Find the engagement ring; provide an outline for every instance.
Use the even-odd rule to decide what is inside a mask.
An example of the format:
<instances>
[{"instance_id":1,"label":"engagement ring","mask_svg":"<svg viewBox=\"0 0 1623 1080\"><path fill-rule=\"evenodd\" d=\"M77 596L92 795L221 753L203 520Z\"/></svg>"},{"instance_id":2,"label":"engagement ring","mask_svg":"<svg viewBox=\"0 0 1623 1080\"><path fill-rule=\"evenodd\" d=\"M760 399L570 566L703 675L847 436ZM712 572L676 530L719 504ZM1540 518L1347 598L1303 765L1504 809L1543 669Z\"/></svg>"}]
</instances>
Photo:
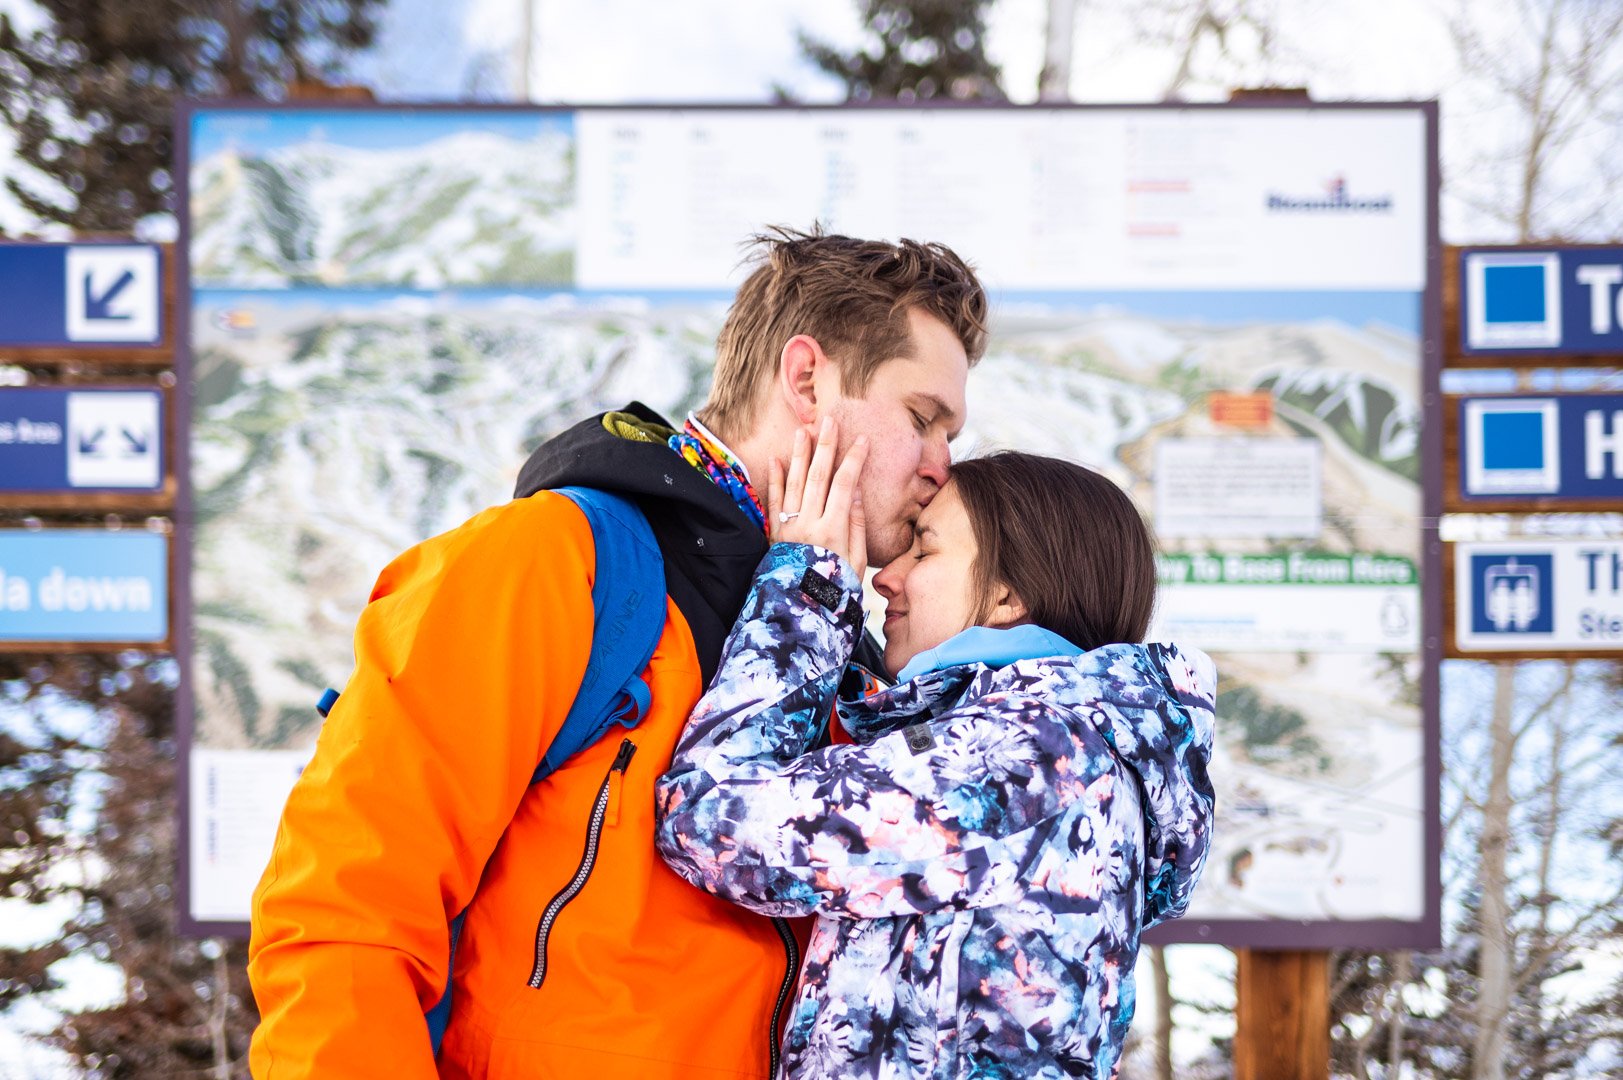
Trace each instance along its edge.
<instances>
[{"instance_id":1,"label":"engagement ring","mask_svg":"<svg viewBox=\"0 0 1623 1080\"><path fill-rule=\"evenodd\" d=\"M801 515L799 511L792 512L780 511L778 517L780 524L785 524Z\"/></svg>"}]
</instances>

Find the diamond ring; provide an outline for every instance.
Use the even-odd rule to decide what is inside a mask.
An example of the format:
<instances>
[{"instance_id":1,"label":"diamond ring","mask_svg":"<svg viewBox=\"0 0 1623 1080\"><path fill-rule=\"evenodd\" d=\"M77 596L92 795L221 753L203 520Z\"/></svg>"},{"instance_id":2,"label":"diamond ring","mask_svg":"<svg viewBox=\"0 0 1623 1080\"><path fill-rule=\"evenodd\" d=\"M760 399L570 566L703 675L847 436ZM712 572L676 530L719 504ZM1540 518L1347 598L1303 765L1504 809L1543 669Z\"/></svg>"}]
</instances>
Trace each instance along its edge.
<instances>
[{"instance_id":1,"label":"diamond ring","mask_svg":"<svg viewBox=\"0 0 1623 1080\"><path fill-rule=\"evenodd\" d=\"M799 511L791 512L781 511L777 514L780 524L785 524L801 515Z\"/></svg>"}]
</instances>

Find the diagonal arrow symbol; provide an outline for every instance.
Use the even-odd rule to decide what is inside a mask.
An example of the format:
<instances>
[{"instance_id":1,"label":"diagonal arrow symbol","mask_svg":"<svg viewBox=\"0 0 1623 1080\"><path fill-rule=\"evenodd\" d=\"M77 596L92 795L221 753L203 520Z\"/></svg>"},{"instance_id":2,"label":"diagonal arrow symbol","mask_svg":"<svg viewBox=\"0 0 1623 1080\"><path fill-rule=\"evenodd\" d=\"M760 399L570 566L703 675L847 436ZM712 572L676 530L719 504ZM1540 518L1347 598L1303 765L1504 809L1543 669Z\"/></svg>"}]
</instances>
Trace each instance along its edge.
<instances>
[{"instance_id":1,"label":"diagonal arrow symbol","mask_svg":"<svg viewBox=\"0 0 1623 1080\"><path fill-rule=\"evenodd\" d=\"M105 428L98 428L92 436L80 435L78 442L79 451L80 455L92 455L98 452L100 442L105 433Z\"/></svg>"},{"instance_id":2,"label":"diagonal arrow symbol","mask_svg":"<svg viewBox=\"0 0 1623 1080\"><path fill-rule=\"evenodd\" d=\"M84 276L83 284L85 308L85 318L97 320L128 320L133 317L129 314L117 314L111 311L111 304L134 280L134 271L126 269L99 297L94 295L92 287L92 275L88 273Z\"/></svg>"},{"instance_id":3,"label":"diagonal arrow symbol","mask_svg":"<svg viewBox=\"0 0 1623 1080\"><path fill-rule=\"evenodd\" d=\"M121 428L121 433L128 444L130 453L136 456L145 456L149 445L149 436L144 432L136 433L127 428Z\"/></svg>"}]
</instances>

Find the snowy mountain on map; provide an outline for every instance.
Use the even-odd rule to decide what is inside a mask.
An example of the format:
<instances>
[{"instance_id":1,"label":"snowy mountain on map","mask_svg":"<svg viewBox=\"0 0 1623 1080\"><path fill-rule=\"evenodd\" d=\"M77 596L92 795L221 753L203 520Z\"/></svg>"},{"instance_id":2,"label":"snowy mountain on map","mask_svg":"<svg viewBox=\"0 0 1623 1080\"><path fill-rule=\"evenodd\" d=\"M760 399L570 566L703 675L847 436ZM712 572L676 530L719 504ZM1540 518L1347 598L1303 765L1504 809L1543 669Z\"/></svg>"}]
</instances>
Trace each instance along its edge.
<instances>
[{"instance_id":1,"label":"snowy mountain on map","mask_svg":"<svg viewBox=\"0 0 1623 1080\"><path fill-rule=\"evenodd\" d=\"M568 283L572 278L574 257L574 145L568 134L552 131L521 140L470 130L414 146L367 150L317 141L301 142L255 154L225 149L200 162L192 175L192 271L199 284L249 288L315 284L334 286L380 284L424 288L480 284L533 285Z\"/></svg>"},{"instance_id":2,"label":"snowy mountain on map","mask_svg":"<svg viewBox=\"0 0 1623 1080\"><path fill-rule=\"evenodd\" d=\"M325 686L343 687L351 666L353 629L377 573L402 550L508 497L521 462L535 444L591 413L638 398L675 420L704 399L726 302L574 296L333 298L326 290L298 290L263 299L204 291L194 306L193 575L195 661L192 670L199 744L214 749L308 749L320 723L312 704ZM1418 556L1418 342L1413 334L1329 320L1215 325L1154 319L1129 312L1031 309L1000 312L987 353L969 379L970 419L955 454L1006 447L1060 455L1098 467L1152 508L1156 440L1224 436L1206 404L1211 390L1273 390L1274 418L1256 437L1321 438L1324 530L1314 549ZM1221 814L1210 865L1191 910L1200 917L1407 918L1412 889L1401 868L1420 865L1421 762L1414 654L1219 653L1218 750L1211 767ZM276 244L270 222L243 211L198 239ZM334 252L333 221L311 224L310 250ZM1223 550L1270 550L1279 540L1230 540ZM302 156L306 184L338 182ZM1171 538L1162 549L1200 548L1201 538ZM380 249L352 266L382 267L390 256ZM1370 864L1397 870L1359 876Z\"/></svg>"},{"instance_id":3,"label":"snowy mountain on map","mask_svg":"<svg viewBox=\"0 0 1623 1080\"><path fill-rule=\"evenodd\" d=\"M405 297L363 309L288 302L263 306L249 335L204 296L194 348L197 393L192 469L200 527L196 549L200 719L215 730L265 746L296 744L313 731L312 695L345 679L355 618L377 571L399 551L505 498L529 448L583 416L637 397L674 419L703 399L725 302L663 305L636 299L520 298L478 306ZM1052 322L1004 318L969 384L970 419L957 453L1004 446L1057 454L1094 465L1128 488L1143 507L1154 504L1148 448L1158 436L1211 434L1204 403L1208 386L1282 386L1277 435L1315 426L1329 437L1325 474L1327 521L1348 523L1328 547L1403 553L1407 535L1379 536L1378 522L1417 512L1418 486L1404 474L1403 423L1414 401L1382 395L1383 373L1351 349L1378 350L1376 339L1332 324L1246 328L1175 327L1131 315ZM1346 375L1355 359L1367 369L1361 378Z\"/></svg>"},{"instance_id":4,"label":"snowy mountain on map","mask_svg":"<svg viewBox=\"0 0 1623 1080\"><path fill-rule=\"evenodd\" d=\"M674 418L695 405L707 384L723 303L656 309L634 299L583 304L562 293L547 299L518 298L471 309L406 297L364 309L328 310L296 299L258 305L251 337L206 301L200 308L194 356L196 403L191 441L194 508L200 525L194 548L197 716L207 744L227 748L300 746L313 735L318 719L310 704L325 686L343 686L351 661L354 624L378 571L402 550L508 498L528 450L582 418L636 398Z\"/></svg>"},{"instance_id":5,"label":"snowy mountain on map","mask_svg":"<svg viewBox=\"0 0 1623 1080\"><path fill-rule=\"evenodd\" d=\"M1324 447L1324 506L1328 549L1406 552L1417 543L1403 523L1418 512L1420 406L1414 387L1416 341L1382 328L1351 328L1335 320L1228 326L1165 323L1129 314L1107 312L1063 319L1040 315L1005 317L970 385L970 435L987 443L1058 454L1101 468L1147 507L1153 504L1153 446L1164 437L1200 438L1231 434L1210 421L1205 398L1213 390L1270 390L1274 395L1275 418L1260 436L1322 438ZM1267 550L1261 539L1229 546Z\"/></svg>"}]
</instances>

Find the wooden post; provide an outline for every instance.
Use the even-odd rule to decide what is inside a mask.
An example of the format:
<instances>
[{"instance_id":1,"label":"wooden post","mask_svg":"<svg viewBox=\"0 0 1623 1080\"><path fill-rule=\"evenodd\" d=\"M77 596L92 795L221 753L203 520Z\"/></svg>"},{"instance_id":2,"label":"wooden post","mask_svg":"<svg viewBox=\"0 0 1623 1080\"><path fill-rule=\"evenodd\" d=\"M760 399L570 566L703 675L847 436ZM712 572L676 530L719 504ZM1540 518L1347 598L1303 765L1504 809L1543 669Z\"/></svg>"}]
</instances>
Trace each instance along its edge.
<instances>
[{"instance_id":1,"label":"wooden post","mask_svg":"<svg viewBox=\"0 0 1623 1080\"><path fill-rule=\"evenodd\" d=\"M1238 949L1236 981L1236 1034L1233 1050L1235 1080L1328 1080L1330 1051L1329 954L1321 951L1277 951Z\"/></svg>"}]
</instances>

